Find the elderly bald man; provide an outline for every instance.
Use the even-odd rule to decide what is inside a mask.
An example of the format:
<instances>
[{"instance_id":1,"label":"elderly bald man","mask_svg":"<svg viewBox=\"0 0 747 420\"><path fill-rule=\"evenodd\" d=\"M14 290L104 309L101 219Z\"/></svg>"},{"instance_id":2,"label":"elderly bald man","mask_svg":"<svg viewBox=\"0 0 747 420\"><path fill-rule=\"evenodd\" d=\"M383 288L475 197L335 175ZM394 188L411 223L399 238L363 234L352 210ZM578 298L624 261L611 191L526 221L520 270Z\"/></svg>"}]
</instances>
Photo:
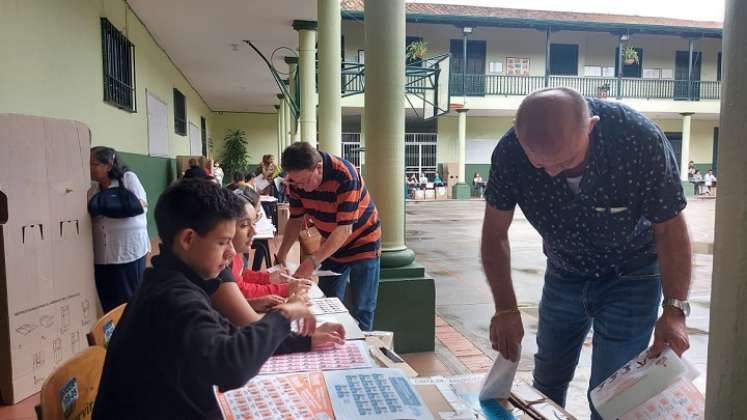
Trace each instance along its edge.
<instances>
[{"instance_id":1,"label":"elderly bald man","mask_svg":"<svg viewBox=\"0 0 747 420\"><path fill-rule=\"evenodd\" d=\"M547 264L544 287L540 305L533 385L562 406L565 402L568 384L572 380L584 339L593 326L593 352L590 390L647 348L655 326L654 341L649 354L653 357L669 346L680 355L689 348L685 319L689 312L688 296L691 268L691 250L686 223L681 213L686 204L673 151L663 132L645 116L618 102L585 98L572 89L555 88L536 91L525 98L517 112L515 123L498 144L492 156L491 172L485 197L487 202L482 235L482 261L495 302L495 314L491 319L490 336L493 347L509 360L519 360L518 348L524 333L511 278L508 232L517 203L532 226L542 235ZM657 319L663 290L663 314Z\"/></svg>"}]
</instances>

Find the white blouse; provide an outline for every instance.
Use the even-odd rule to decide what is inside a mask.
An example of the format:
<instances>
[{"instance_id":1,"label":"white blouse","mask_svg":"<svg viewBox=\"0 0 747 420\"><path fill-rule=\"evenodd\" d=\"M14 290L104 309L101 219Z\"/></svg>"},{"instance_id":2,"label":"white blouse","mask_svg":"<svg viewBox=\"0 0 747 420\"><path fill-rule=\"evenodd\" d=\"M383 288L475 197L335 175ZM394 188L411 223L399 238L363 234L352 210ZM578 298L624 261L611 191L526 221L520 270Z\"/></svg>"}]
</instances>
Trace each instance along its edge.
<instances>
[{"instance_id":1,"label":"white blouse","mask_svg":"<svg viewBox=\"0 0 747 420\"><path fill-rule=\"evenodd\" d=\"M97 216L92 218L94 257L95 264L122 264L132 262L145 256L150 251L150 243L147 230L147 207L143 214L127 218L110 218L103 216ZM123 177L124 186L140 200L147 203L147 199L145 191L137 176L132 171L126 171ZM93 182L88 192L88 200L100 191L99 182ZM110 188L120 185L118 180L112 180Z\"/></svg>"}]
</instances>

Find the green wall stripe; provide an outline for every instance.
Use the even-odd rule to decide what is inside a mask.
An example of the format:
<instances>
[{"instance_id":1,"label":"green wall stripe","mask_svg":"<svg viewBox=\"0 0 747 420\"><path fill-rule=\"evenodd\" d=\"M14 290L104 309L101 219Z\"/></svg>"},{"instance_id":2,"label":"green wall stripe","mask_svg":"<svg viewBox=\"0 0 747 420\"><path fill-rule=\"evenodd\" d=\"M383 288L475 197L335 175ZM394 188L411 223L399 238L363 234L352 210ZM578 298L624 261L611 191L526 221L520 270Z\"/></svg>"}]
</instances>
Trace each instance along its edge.
<instances>
[{"instance_id":1,"label":"green wall stripe","mask_svg":"<svg viewBox=\"0 0 747 420\"><path fill-rule=\"evenodd\" d=\"M118 152L125 165L129 167L139 178L146 192L149 205L147 215L148 234L151 239L157 237L157 230L154 218L154 212L156 203L160 195L165 189L176 177L176 160L170 158L152 157L144 155L131 153Z\"/></svg>"}]
</instances>

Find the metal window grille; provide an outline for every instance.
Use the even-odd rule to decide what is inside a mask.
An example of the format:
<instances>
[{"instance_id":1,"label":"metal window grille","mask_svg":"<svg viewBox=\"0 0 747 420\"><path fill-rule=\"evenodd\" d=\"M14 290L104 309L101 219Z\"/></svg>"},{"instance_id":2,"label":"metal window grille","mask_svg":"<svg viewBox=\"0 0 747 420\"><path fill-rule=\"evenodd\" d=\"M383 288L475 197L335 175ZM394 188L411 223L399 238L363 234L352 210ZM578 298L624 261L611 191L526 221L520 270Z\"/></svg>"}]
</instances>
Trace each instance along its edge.
<instances>
[{"instance_id":1,"label":"metal window grille","mask_svg":"<svg viewBox=\"0 0 747 420\"><path fill-rule=\"evenodd\" d=\"M186 104L185 97L178 89L174 88L173 90L174 102L174 112L175 132L179 135L186 136L187 131L186 112Z\"/></svg>"},{"instance_id":2,"label":"metal window grille","mask_svg":"<svg viewBox=\"0 0 747 420\"><path fill-rule=\"evenodd\" d=\"M360 133L342 133L342 157L350 162L360 171L361 165L361 155L362 153L360 141Z\"/></svg>"},{"instance_id":3,"label":"metal window grille","mask_svg":"<svg viewBox=\"0 0 747 420\"><path fill-rule=\"evenodd\" d=\"M134 45L105 18L101 18L102 55L103 61L103 97L104 101L128 112L137 112L135 74L135 62Z\"/></svg>"},{"instance_id":4,"label":"metal window grille","mask_svg":"<svg viewBox=\"0 0 747 420\"><path fill-rule=\"evenodd\" d=\"M414 174L419 176L421 173L426 175L432 180L437 172L437 133L406 133L405 138L405 171L407 176ZM343 158L354 164L360 170L361 156L360 133L342 133L342 144Z\"/></svg>"}]
</instances>

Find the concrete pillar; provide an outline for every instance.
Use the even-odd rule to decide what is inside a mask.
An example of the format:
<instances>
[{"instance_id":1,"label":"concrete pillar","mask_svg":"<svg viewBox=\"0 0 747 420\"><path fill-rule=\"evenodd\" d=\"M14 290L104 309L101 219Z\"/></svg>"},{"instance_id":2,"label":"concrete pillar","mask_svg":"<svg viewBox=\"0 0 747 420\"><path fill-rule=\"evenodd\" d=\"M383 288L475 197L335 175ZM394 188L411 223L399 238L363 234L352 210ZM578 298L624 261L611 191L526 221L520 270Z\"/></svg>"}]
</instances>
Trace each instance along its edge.
<instances>
[{"instance_id":1,"label":"concrete pillar","mask_svg":"<svg viewBox=\"0 0 747 420\"><path fill-rule=\"evenodd\" d=\"M691 127L691 119L692 113L682 113L682 126L681 159L680 165L681 179L683 181L688 181L688 164L690 160L690 149Z\"/></svg>"},{"instance_id":2,"label":"concrete pillar","mask_svg":"<svg viewBox=\"0 0 747 420\"><path fill-rule=\"evenodd\" d=\"M369 161L376 162L376 168L367 171L369 188L377 206L382 220L383 244L383 252L395 252L408 251L409 264L414 258L414 254L405 247L404 216L405 197L403 193L404 179L404 159L405 113L403 103L405 79L405 0L366 0L364 9L365 23L364 27L366 59L364 106L366 110L364 117L365 137L377 139L367 146L366 153ZM386 258L382 255L382 267Z\"/></svg>"},{"instance_id":3,"label":"concrete pillar","mask_svg":"<svg viewBox=\"0 0 747 420\"><path fill-rule=\"evenodd\" d=\"M284 123L283 106L283 101L281 98L280 104L274 106L277 112L277 150L281 152L282 150L282 146L284 142L283 127ZM280 154L277 155L280 156Z\"/></svg>"},{"instance_id":4,"label":"concrete pillar","mask_svg":"<svg viewBox=\"0 0 747 420\"><path fill-rule=\"evenodd\" d=\"M337 156L341 156L341 55L341 16L339 0L317 0L319 28L318 32L319 68L319 149Z\"/></svg>"},{"instance_id":5,"label":"concrete pillar","mask_svg":"<svg viewBox=\"0 0 747 420\"><path fill-rule=\"evenodd\" d=\"M367 167L365 173L370 193L378 208L382 225L382 244L381 269L374 329L393 331L395 335L395 350L402 353L430 351L434 350L435 332L435 286L432 278L428 277L423 266L415 262L415 253L405 246L405 152L405 112L403 99L405 90L405 0L364 0L364 24L366 61L364 102L364 127L366 142ZM407 315L407 322L402 322L403 313Z\"/></svg>"},{"instance_id":6,"label":"concrete pillar","mask_svg":"<svg viewBox=\"0 0 747 420\"><path fill-rule=\"evenodd\" d=\"M316 91L315 86L316 75L315 42L317 26L317 22L297 20L293 22L293 28L299 32L299 51L300 95L300 124L301 140L316 146L317 142L316 111Z\"/></svg>"},{"instance_id":7,"label":"concrete pillar","mask_svg":"<svg viewBox=\"0 0 747 420\"><path fill-rule=\"evenodd\" d=\"M284 144L284 148L289 146L293 141L292 125L295 120L293 116L292 112L290 108L290 101L286 100L284 109L285 117L285 125L284 130L286 134Z\"/></svg>"},{"instance_id":8,"label":"concrete pillar","mask_svg":"<svg viewBox=\"0 0 747 420\"><path fill-rule=\"evenodd\" d=\"M714 268L710 308L710 328L707 377L706 419L717 420L747 419L747 400L745 392L747 388L747 329L744 324L747 319L747 286L747 254L743 245L747 237L747 191L745 181L747 177L747 167L743 164L747 158L747 74L743 70L747 65L747 51L744 47L744 41L747 37L747 2L739 0L726 0L725 11L723 49L723 79L720 120L718 197L716 207Z\"/></svg>"},{"instance_id":9,"label":"concrete pillar","mask_svg":"<svg viewBox=\"0 0 747 420\"><path fill-rule=\"evenodd\" d=\"M297 96L296 91L297 85L298 57L285 57L285 61L288 65L289 69L289 73L288 77L289 81L289 94L293 101L295 101ZM290 137L289 142L299 141L298 119L295 117L290 109L290 103L288 104L289 110L289 119L288 123L290 127ZM295 106L299 106L298 102Z\"/></svg>"},{"instance_id":10,"label":"concrete pillar","mask_svg":"<svg viewBox=\"0 0 747 420\"><path fill-rule=\"evenodd\" d=\"M466 157L466 143L467 109L457 109L458 117L458 162L459 174L458 183L466 183L465 171Z\"/></svg>"}]
</instances>

